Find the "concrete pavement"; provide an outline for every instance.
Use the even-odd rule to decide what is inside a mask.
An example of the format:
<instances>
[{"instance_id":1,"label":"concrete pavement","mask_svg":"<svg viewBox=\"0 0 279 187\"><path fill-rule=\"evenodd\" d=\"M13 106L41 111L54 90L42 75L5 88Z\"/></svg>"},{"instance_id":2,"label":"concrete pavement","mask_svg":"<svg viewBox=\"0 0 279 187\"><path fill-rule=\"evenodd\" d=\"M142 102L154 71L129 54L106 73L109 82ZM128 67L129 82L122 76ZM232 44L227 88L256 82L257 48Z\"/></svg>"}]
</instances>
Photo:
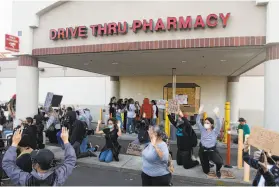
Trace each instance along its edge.
<instances>
[{"instance_id":1,"label":"concrete pavement","mask_svg":"<svg viewBox=\"0 0 279 187\"><path fill-rule=\"evenodd\" d=\"M127 151L128 144L137 138L137 135L129 135L123 134L122 136L118 138L118 140L122 147L121 152L121 154L126 154L126 149ZM105 143L105 140L103 136L99 135L95 135L93 136L89 136L89 140L92 144L93 145L98 145L101 147L103 147ZM237 145L233 144L232 143L231 156L231 164L234 166L238 165L237 164ZM219 143L218 144L218 149L221 155L225 162L227 151L226 145ZM176 158L177 148L176 142L174 141L172 141L170 146L173 154L173 158ZM194 149L194 155L197 156L199 148L197 147L195 148Z\"/></svg>"},{"instance_id":2,"label":"concrete pavement","mask_svg":"<svg viewBox=\"0 0 279 187\"><path fill-rule=\"evenodd\" d=\"M175 159L173 162L175 171L173 175L174 179L181 180L185 180L191 183L200 183L206 185L239 186L247 186L252 184L243 182L243 170L239 170L235 168L228 169L233 172L236 178L234 179L209 179L202 171L200 166L186 171L183 167L176 165ZM88 167L104 169L108 169L116 171L132 173L139 174L141 173L141 169L142 163L141 157L128 155L120 154L119 158L121 158L119 162L104 163L98 161L98 158L94 157L84 158L78 160L78 165ZM56 158L60 159L64 159L64 153L62 149L58 147L54 146L47 146L48 149L52 150L55 154ZM255 170L251 170L251 178L253 178L255 174Z\"/></svg>"}]
</instances>

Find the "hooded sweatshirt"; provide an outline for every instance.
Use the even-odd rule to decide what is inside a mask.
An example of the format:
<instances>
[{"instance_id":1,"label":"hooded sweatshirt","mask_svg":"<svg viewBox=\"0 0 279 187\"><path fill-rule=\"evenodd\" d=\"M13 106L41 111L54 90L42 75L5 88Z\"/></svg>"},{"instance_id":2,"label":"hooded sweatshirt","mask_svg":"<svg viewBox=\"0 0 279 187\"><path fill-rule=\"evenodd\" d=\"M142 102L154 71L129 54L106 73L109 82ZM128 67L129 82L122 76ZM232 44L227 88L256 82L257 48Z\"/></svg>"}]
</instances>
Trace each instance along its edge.
<instances>
[{"instance_id":1,"label":"hooded sweatshirt","mask_svg":"<svg viewBox=\"0 0 279 187\"><path fill-rule=\"evenodd\" d=\"M75 152L72 146L69 143L65 144L65 159L62 165L58 167L55 169L51 169L45 173L38 173L34 170L30 173L22 171L16 164L16 155L17 157L16 150L17 148L11 145L5 154L2 162L2 166L7 175L15 185L26 186L26 183L31 176L35 177L35 178L40 180L44 180L54 172L55 172L56 176L53 186L59 186L64 184L66 180L71 174L74 168L76 161L76 157Z\"/></svg>"},{"instance_id":2,"label":"hooded sweatshirt","mask_svg":"<svg viewBox=\"0 0 279 187\"><path fill-rule=\"evenodd\" d=\"M141 112L141 116L143 113L143 111L146 115L146 119L151 119L153 116L153 112L152 105L150 103L148 98L145 98L143 102Z\"/></svg>"}]
</instances>

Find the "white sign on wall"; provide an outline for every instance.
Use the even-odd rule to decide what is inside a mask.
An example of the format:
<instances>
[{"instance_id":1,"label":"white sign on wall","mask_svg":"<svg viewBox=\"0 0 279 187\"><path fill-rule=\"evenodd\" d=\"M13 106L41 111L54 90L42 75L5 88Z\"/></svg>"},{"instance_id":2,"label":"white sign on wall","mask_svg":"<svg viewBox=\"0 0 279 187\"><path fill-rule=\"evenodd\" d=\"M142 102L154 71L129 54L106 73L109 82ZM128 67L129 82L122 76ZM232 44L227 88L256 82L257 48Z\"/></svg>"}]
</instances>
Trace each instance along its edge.
<instances>
[{"instance_id":1,"label":"white sign on wall","mask_svg":"<svg viewBox=\"0 0 279 187\"><path fill-rule=\"evenodd\" d=\"M188 96L187 95L179 94L180 95L176 95L176 97L175 97L178 102L178 104L183 105L187 105L188 103Z\"/></svg>"}]
</instances>

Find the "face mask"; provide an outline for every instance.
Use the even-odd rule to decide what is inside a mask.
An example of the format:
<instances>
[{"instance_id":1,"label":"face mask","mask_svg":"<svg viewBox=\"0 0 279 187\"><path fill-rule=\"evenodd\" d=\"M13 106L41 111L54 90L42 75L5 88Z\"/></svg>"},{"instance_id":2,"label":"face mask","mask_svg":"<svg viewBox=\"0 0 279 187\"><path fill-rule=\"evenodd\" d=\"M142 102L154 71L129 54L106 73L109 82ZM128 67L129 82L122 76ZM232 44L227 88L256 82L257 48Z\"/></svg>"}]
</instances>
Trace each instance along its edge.
<instances>
[{"instance_id":1,"label":"face mask","mask_svg":"<svg viewBox=\"0 0 279 187\"><path fill-rule=\"evenodd\" d=\"M112 129L113 127L113 125L108 125L108 128Z\"/></svg>"},{"instance_id":2,"label":"face mask","mask_svg":"<svg viewBox=\"0 0 279 187\"><path fill-rule=\"evenodd\" d=\"M204 124L204 126L206 129L210 129L211 128L211 124Z\"/></svg>"}]
</instances>

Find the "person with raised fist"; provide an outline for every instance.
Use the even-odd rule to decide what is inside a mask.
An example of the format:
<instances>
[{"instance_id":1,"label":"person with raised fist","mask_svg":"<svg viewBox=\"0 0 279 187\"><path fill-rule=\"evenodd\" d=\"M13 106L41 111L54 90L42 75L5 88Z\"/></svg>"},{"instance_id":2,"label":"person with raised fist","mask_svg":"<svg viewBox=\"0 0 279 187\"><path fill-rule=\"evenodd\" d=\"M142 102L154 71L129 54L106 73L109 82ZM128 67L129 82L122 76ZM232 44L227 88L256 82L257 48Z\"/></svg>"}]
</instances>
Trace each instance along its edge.
<instances>
[{"instance_id":1,"label":"person with raised fist","mask_svg":"<svg viewBox=\"0 0 279 187\"><path fill-rule=\"evenodd\" d=\"M204 107L202 104L199 109L199 112L196 119L196 123L198 126L200 130L201 134L201 140L200 144L199 155L203 171L206 175L210 173L210 165L209 161L212 161L216 166L216 176L221 179L221 173L220 169L222 168L223 164L223 160L217 149L216 144L217 146L217 138L220 133L221 127L221 121L219 115L219 108L216 107L213 112L214 112L216 119L216 124L214 127L214 122L213 118L209 117L205 118L204 125L201 124L201 116L203 112Z\"/></svg>"}]
</instances>

